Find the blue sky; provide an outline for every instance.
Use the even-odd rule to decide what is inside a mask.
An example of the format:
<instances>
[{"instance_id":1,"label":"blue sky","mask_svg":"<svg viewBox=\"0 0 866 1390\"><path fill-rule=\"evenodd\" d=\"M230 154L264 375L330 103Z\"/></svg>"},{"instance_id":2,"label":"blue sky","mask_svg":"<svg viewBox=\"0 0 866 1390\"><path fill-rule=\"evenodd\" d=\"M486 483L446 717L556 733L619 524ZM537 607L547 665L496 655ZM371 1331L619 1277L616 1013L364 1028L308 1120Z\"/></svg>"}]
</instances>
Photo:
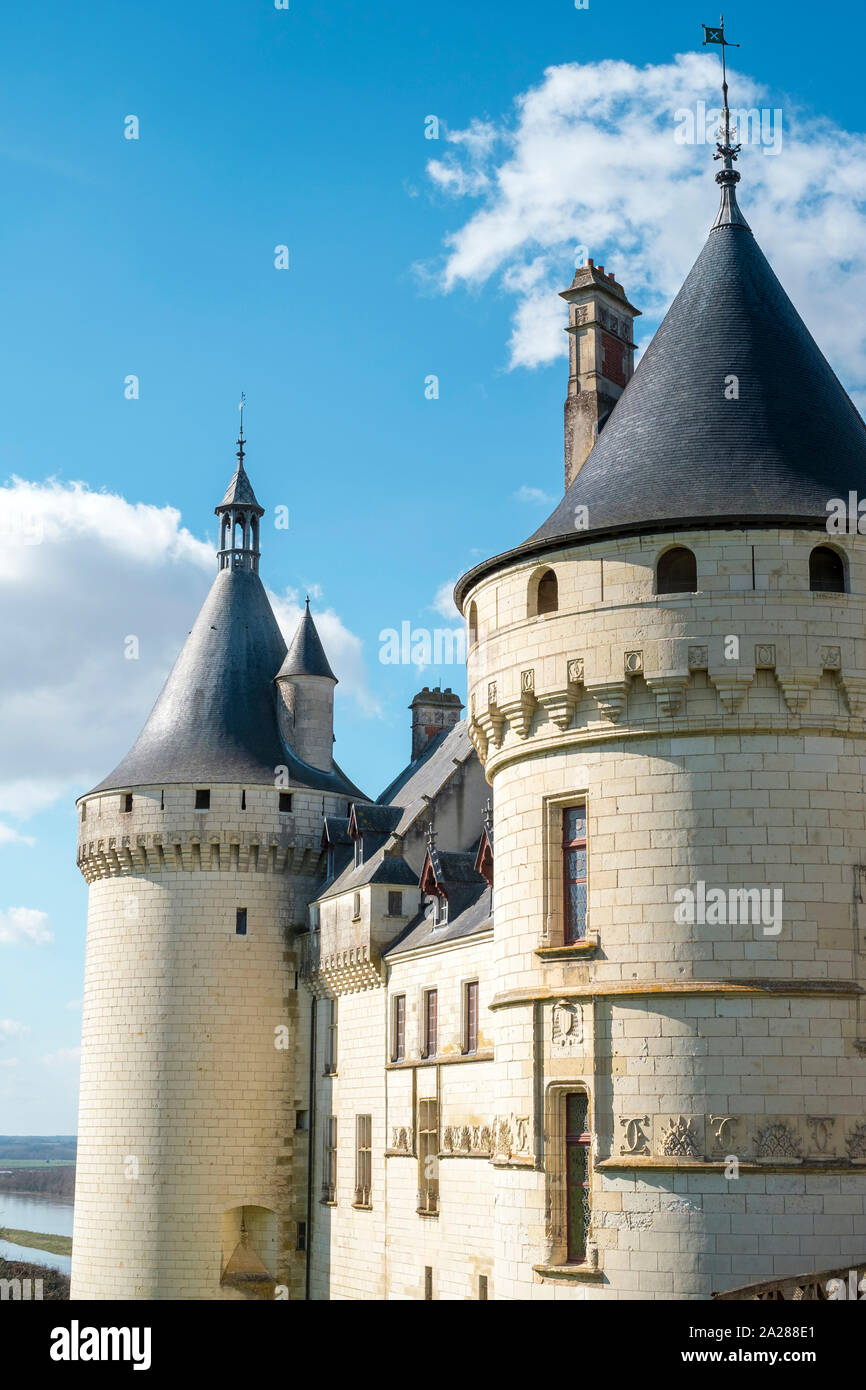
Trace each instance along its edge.
<instances>
[{"instance_id":1,"label":"blue sky","mask_svg":"<svg viewBox=\"0 0 866 1390\"><path fill-rule=\"evenodd\" d=\"M697 254L716 207L711 148L678 146L672 135L676 108L717 100L718 58L701 49L701 23L718 17L693 5L618 3L393 3L189 3L16 9L4 17L4 79L0 87L0 261L4 307L0 347L0 467L10 509L38 519L41 541L0 556L0 615L6 639L0 706L0 1132L72 1132L87 894L75 867L74 797L107 773L133 740L211 581L216 504L233 469L239 391L247 392L248 469L264 507L289 506L289 531L264 527L262 574L289 629L307 589L338 675L337 756L353 779L375 796L408 758L410 697L438 679L465 694L462 670L385 666L377 660L383 628L455 626L447 585L480 558L523 540L543 519L560 490L565 369L558 290L570 282L578 245L614 270L640 308L644 344ZM866 384L862 313L849 308L866 291L860 5L836 3L831 27L797 1L731 10L732 100L783 112L785 142L777 155L747 146L741 158L743 207L788 290L861 407ZM141 635L141 660L122 660L126 635ZM288 245L290 269L275 269L274 248ZM126 116L138 116L140 139L124 139ZM128 375L139 377L140 399L124 399ZM425 398L425 377L438 376L439 399ZM439 140L424 139L429 115L439 118Z\"/></svg>"}]
</instances>

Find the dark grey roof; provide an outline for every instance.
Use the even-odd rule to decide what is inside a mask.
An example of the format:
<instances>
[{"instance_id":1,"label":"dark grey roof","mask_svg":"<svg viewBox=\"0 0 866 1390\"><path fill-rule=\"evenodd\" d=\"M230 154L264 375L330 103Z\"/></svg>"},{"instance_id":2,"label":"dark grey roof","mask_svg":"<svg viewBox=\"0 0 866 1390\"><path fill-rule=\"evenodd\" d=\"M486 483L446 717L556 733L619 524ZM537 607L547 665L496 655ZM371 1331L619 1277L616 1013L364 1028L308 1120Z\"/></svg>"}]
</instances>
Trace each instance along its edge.
<instances>
[{"instance_id":1,"label":"dark grey roof","mask_svg":"<svg viewBox=\"0 0 866 1390\"><path fill-rule=\"evenodd\" d=\"M427 905L414 917L385 953L389 957L423 947L456 941L492 929L491 902L491 892L487 884L482 881L481 885L461 885L461 895L459 903L449 898L449 921L441 927L432 926L431 908Z\"/></svg>"},{"instance_id":2,"label":"dark grey roof","mask_svg":"<svg viewBox=\"0 0 866 1390\"><path fill-rule=\"evenodd\" d=\"M457 766L477 756L468 736L466 720L462 720L434 737L420 756L406 767L377 799L378 803L399 806L403 811L395 832L404 835L427 806L426 797L434 797L454 774Z\"/></svg>"},{"instance_id":3,"label":"dark grey roof","mask_svg":"<svg viewBox=\"0 0 866 1390\"><path fill-rule=\"evenodd\" d=\"M326 656L313 619L310 612L309 599L307 599L305 610L296 630L288 651L279 671L279 678L295 675L308 675L326 677L336 682L337 678L333 674Z\"/></svg>"},{"instance_id":4,"label":"dark grey roof","mask_svg":"<svg viewBox=\"0 0 866 1390\"><path fill-rule=\"evenodd\" d=\"M255 509L260 515L264 515L264 510L257 501L251 483L241 461L232 478L222 501L215 510L218 514L221 509L232 506L251 508Z\"/></svg>"},{"instance_id":5,"label":"dark grey roof","mask_svg":"<svg viewBox=\"0 0 866 1390\"><path fill-rule=\"evenodd\" d=\"M95 791L148 785L242 783L274 784L275 767L287 765L291 785L359 797L363 795L336 766L331 774L307 766L283 742L277 724L274 677L285 656L285 644L259 576L248 569L220 569L194 625L142 731L129 753Z\"/></svg>"},{"instance_id":6,"label":"dark grey roof","mask_svg":"<svg viewBox=\"0 0 866 1390\"><path fill-rule=\"evenodd\" d=\"M386 854L385 846L381 846L357 868L351 863L335 876L319 894L320 900L338 896L371 883L382 884L398 887L409 886L418 887L419 879L418 875L401 855Z\"/></svg>"},{"instance_id":7,"label":"dark grey roof","mask_svg":"<svg viewBox=\"0 0 866 1390\"><path fill-rule=\"evenodd\" d=\"M337 817L328 815L323 818L324 838L330 845L351 845L352 842L348 832L349 821L347 817Z\"/></svg>"},{"instance_id":8,"label":"dark grey roof","mask_svg":"<svg viewBox=\"0 0 866 1390\"><path fill-rule=\"evenodd\" d=\"M428 853L436 882L448 890L451 885L484 882L483 878L474 867L478 851L465 852L439 851L435 848Z\"/></svg>"},{"instance_id":9,"label":"dark grey roof","mask_svg":"<svg viewBox=\"0 0 866 1390\"><path fill-rule=\"evenodd\" d=\"M355 801L352 811L356 827L361 834L372 834L389 835L394 832L401 818L401 808L393 806Z\"/></svg>"},{"instance_id":10,"label":"dark grey roof","mask_svg":"<svg viewBox=\"0 0 866 1390\"><path fill-rule=\"evenodd\" d=\"M866 427L778 280L747 225L722 215L577 476L548 520L522 546L475 567L455 586L458 605L470 584L503 561L615 533L658 532L687 526L787 522L824 527L828 499L866 492ZM732 375L738 378L739 399L725 399L725 383ZM576 508L588 508L588 528L575 530Z\"/></svg>"}]
</instances>

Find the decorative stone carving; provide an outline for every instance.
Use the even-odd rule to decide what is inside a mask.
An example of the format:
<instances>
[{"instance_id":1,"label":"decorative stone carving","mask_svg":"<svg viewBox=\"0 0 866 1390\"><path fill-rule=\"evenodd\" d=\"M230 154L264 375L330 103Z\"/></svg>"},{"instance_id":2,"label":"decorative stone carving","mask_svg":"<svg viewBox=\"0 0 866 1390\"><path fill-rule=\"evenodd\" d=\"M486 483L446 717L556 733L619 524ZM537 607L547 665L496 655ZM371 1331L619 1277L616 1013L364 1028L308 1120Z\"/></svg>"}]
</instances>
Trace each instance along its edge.
<instances>
[{"instance_id":1,"label":"decorative stone carving","mask_svg":"<svg viewBox=\"0 0 866 1390\"><path fill-rule=\"evenodd\" d=\"M627 651L624 655L624 670L631 675L643 672L643 651Z\"/></svg>"},{"instance_id":2,"label":"decorative stone carving","mask_svg":"<svg viewBox=\"0 0 866 1390\"><path fill-rule=\"evenodd\" d=\"M412 1150L412 1126L396 1126L392 1128L392 1139L391 1146L392 1150L403 1153L411 1154Z\"/></svg>"},{"instance_id":3,"label":"decorative stone carving","mask_svg":"<svg viewBox=\"0 0 866 1390\"><path fill-rule=\"evenodd\" d=\"M738 1122L736 1117L729 1114L717 1115L710 1114L708 1118L708 1136L710 1149L716 1154L728 1154L734 1151L733 1147L736 1142L735 1136Z\"/></svg>"},{"instance_id":4,"label":"decorative stone carving","mask_svg":"<svg viewBox=\"0 0 866 1390\"><path fill-rule=\"evenodd\" d=\"M837 680L846 702L850 714L856 718L862 718L866 709L866 677L848 675L840 672Z\"/></svg>"},{"instance_id":5,"label":"decorative stone carving","mask_svg":"<svg viewBox=\"0 0 866 1390\"><path fill-rule=\"evenodd\" d=\"M601 714L615 723L621 718L625 704L628 687L628 679L595 682L588 688L589 692L597 702Z\"/></svg>"},{"instance_id":6,"label":"decorative stone carving","mask_svg":"<svg viewBox=\"0 0 866 1390\"><path fill-rule=\"evenodd\" d=\"M521 672L521 692L534 692L535 684L534 669L529 669Z\"/></svg>"},{"instance_id":7,"label":"decorative stone carving","mask_svg":"<svg viewBox=\"0 0 866 1390\"><path fill-rule=\"evenodd\" d=\"M662 1153L669 1156L688 1157L698 1157L701 1151L700 1144L690 1121L681 1115L675 1119L671 1117L667 1128L662 1127L661 1134L661 1149Z\"/></svg>"},{"instance_id":8,"label":"decorative stone carving","mask_svg":"<svg viewBox=\"0 0 866 1390\"><path fill-rule=\"evenodd\" d=\"M725 708L730 712L734 712L742 704L746 694L753 680L753 673L735 669L728 672L709 672L709 678Z\"/></svg>"},{"instance_id":9,"label":"decorative stone carving","mask_svg":"<svg viewBox=\"0 0 866 1390\"><path fill-rule=\"evenodd\" d=\"M820 664L823 671L837 671L841 669L841 649L838 647L822 646L820 650Z\"/></svg>"},{"instance_id":10,"label":"decorative stone carving","mask_svg":"<svg viewBox=\"0 0 866 1390\"><path fill-rule=\"evenodd\" d=\"M560 1000L554 1006L552 1012L552 1045L557 1052L570 1052L581 1046L583 1039L583 1030L582 1011L579 1004L569 1001Z\"/></svg>"},{"instance_id":11,"label":"decorative stone carving","mask_svg":"<svg viewBox=\"0 0 866 1390\"><path fill-rule=\"evenodd\" d=\"M808 1141L810 1150L817 1152L820 1157L827 1158L836 1157L836 1146L834 1142L836 1122L835 1117L829 1116L807 1116L806 1121L809 1131Z\"/></svg>"},{"instance_id":12,"label":"decorative stone carving","mask_svg":"<svg viewBox=\"0 0 866 1390\"><path fill-rule=\"evenodd\" d=\"M706 670L708 666L708 646L693 645L688 648L688 665L690 670Z\"/></svg>"},{"instance_id":13,"label":"decorative stone carving","mask_svg":"<svg viewBox=\"0 0 866 1390\"><path fill-rule=\"evenodd\" d=\"M851 1162L866 1162L866 1120L852 1128L846 1139L846 1151Z\"/></svg>"},{"instance_id":14,"label":"decorative stone carving","mask_svg":"<svg viewBox=\"0 0 866 1390\"><path fill-rule=\"evenodd\" d=\"M492 1157L505 1159L529 1154L529 1116L497 1116L492 1123Z\"/></svg>"},{"instance_id":15,"label":"decorative stone carving","mask_svg":"<svg viewBox=\"0 0 866 1390\"><path fill-rule=\"evenodd\" d=\"M584 679L584 658L577 658L569 659L567 663L567 682L571 685L579 685L583 683Z\"/></svg>"},{"instance_id":16,"label":"decorative stone carving","mask_svg":"<svg viewBox=\"0 0 866 1390\"><path fill-rule=\"evenodd\" d=\"M569 689L563 691L554 691L541 696L539 701L553 723L563 732L569 727L574 712L576 701L575 696Z\"/></svg>"},{"instance_id":17,"label":"decorative stone carving","mask_svg":"<svg viewBox=\"0 0 866 1390\"><path fill-rule=\"evenodd\" d=\"M651 1124L648 1116L642 1117L621 1117L619 1122L624 1128L620 1150L620 1154L643 1155L650 1155L650 1141L646 1131Z\"/></svg>"},{"instance_id":18,"label":"decorative stone carving","mask_svg":"<svg viewBox=\"0 0 866 1390\"><path fill-rule=\"evenodd\" d=\"M759 1158L801 1158L803 1145L802 1141L795 1131L791 1123L784 1121L770 1122L762 1129L755 1132L754 1139L756 1153Z\"/></svg>"},{"instance_id":19,"label":"decorative stone carving","mask_svg":"<svg viewBox=\"0 0 866 1390\"><path fill-rule=\"evenodd\" d=\"M756 668L766 669L775 667L776 663L776 652L775 645L771 644L758 644L755 648L755 662Z\"/></svg>"},{"instance_id":20,"label":"decorative stone carving","mask_svg":"<svg viewBox=\"0 0 866 1390\"><path fill-rule=\"evenodd\" d=\"M657 703L657 711L660 716L669 717L676 713L679 708L690 678L687 671L646 677L647 686L655 694Z\"/></svg>"},{"instance_id":21,"label":"decorative stone carving","mask_svg":"<svg viewBox=\"0 0 866 1390\"><path fill-rule=\"evenodd\" d=\"M801 713L807 705L812 692L819 682L820 676L818 672L801 671L794 673L780 672L777 668L776 677L786 703L793 713Z\"/></svg>"}]
</instances>

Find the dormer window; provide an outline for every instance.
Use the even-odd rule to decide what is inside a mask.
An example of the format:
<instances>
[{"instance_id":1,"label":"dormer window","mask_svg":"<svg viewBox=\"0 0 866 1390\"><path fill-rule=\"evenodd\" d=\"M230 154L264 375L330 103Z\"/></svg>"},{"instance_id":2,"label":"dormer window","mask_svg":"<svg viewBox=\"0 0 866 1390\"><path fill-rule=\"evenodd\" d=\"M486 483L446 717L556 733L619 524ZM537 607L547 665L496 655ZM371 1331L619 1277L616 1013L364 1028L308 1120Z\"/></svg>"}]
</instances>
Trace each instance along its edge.
<instances>
[{"instance_id":1,"label":"dormer window","mask_svg":"<svg viewBox=\"0 0 866 1390\"><path fill-rule=\"evenodd\" d=\"M354 841L354 867L356 868L360 867L363 861L363 844L362 839L359 835Z\"/></svg>"},{"instance_id":2,"label":"dormer window","mask_svg":"<svg viewBox=\"0 0 866 1390\"><path fill-rule=\"evenodd\" d=\"M447 923L448 917L448 903L446 897L436 894L433 899L433 926L438 927Z\"/></svg>"}]
</instances>

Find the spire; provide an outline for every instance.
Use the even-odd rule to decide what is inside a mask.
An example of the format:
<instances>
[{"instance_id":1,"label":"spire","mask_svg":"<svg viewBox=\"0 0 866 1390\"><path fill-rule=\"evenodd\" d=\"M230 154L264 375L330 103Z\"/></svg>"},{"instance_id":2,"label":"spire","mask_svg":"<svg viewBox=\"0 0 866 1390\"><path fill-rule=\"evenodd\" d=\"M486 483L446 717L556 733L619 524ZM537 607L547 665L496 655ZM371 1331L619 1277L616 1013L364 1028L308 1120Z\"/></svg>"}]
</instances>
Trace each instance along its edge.
<instances>
[{"instance_id":1,"label":"spire","mask_svg":"<svg viewBox=\"0 0 866 1390\"><path fill-rule=\"evenodd\" d=\"M246 394L242 393L239 406L240 424L237 453L238 465L221 502L214 510L220 518L220 544L218 552L219 568L248 569L258 573L259 549L259 521L265 510L259 505L244 467L245 443L243 428L243 414Z\"/></svg>"},{"instance_id":2,"label":"spire","mask_svg":"<svg viewBox=\"0 0 866 1390\"><path fill-rule=\"evenodd\" d=\"M313 676L326 678L336 683L336 679L330 667L310 611L310 600L307 596L304 612L296 630L287 654L278 673L277 679L299 676Z\"/></svg>"},{"instance_id":3,"label":"spire","mask_svg":"<svg viewBox=\"0 0 866 1390\"><path fill-rule=\"evenodd\" d=\"M723 226L739 226L751 230L737 203L736 186L742 176L733 166L741 149L740 143L733 143L738 132L735 127L732 131L728 98L725 50L727 46L740 46L725 40L722 15L718 26L703 26L705 35L702 45L717 44L721 47L723 104L721 122L714 160L722 160L722 166L715 177L721 188L721 198L719 210L711 231Z\"/></svg>"}]
</instances>

